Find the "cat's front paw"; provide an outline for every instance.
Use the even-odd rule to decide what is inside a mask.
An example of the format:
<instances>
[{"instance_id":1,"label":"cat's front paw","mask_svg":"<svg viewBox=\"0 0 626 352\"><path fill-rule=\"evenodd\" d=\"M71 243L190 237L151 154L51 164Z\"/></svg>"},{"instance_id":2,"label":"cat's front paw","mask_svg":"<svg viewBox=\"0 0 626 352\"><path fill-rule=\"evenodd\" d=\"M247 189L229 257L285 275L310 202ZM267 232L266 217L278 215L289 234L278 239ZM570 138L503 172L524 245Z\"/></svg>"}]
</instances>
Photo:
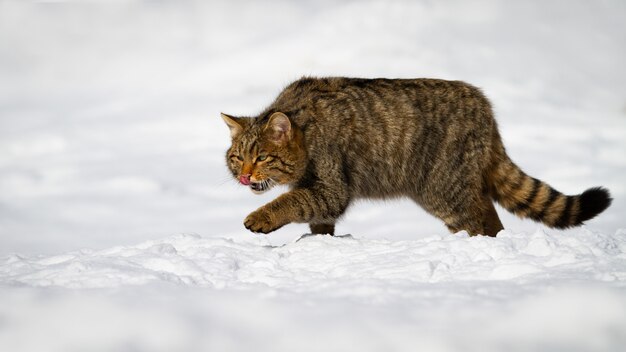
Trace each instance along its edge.
<instances>
[{"instance_id":1,"label":"cat's front paw","mask_svg":"<svg viewBox=\"0 0 626 352\"><path fill-rule=\"evenodd\" d=\"M255 211L248 215L244 221L244 226L249 230L253 232L266 234L275 230L282 226L282 224L278 224L270 212L265 210L262 208Z\"/></svg>"}]
</instances>

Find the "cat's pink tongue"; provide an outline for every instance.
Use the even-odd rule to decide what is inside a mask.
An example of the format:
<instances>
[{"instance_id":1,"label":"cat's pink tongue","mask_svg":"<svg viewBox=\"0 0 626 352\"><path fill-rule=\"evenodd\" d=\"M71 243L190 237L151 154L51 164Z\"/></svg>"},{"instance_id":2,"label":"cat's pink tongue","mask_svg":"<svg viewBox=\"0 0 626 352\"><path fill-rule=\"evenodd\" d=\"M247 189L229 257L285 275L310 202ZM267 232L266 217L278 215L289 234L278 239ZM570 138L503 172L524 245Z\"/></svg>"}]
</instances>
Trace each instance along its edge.
<instances>
[{"instance_id":1,"label":"cat's pink tongue","mask_svg":"<svg viewBox=\"0 0 626 352\"><path fill-rule=\"evenodd\" d=\"M241 184L246 185L246 186L250 185L250 176L248 175L241 175L239 179Z\"/></svg>"}]
</instances>

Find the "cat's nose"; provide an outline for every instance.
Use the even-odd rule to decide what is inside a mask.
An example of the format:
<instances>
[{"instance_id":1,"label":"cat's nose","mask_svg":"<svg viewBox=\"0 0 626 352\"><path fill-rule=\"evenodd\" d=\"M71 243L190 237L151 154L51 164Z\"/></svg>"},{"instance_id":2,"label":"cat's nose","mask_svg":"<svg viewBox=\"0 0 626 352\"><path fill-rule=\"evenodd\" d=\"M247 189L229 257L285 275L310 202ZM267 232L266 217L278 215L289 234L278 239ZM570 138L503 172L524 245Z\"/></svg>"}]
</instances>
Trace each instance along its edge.
<instances>
[{"instance_id":1,"label":"cat's nose","mask_svg":"<svg viewBox=\"0 0 626 352\"><path fill-rule=\"evenodd\" d=\"M240 183L247 186L248 185L250 185L250 174L242 174L239 178Z\"/></svg>"}]
</instances>

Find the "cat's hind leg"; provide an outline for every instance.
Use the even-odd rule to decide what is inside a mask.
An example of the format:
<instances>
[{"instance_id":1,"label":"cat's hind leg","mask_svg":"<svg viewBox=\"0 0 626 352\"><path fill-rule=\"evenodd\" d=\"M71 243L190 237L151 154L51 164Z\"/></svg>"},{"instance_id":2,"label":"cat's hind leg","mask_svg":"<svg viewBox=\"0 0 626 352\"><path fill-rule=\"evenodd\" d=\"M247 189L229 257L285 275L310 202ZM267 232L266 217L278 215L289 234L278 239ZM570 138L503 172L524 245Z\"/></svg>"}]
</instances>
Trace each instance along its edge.
<instances>
[{"instance_id":1,"label":"cat's hind leg","mask_svg":"<svg viewBox=\"0 0 626 352\"><path fill-rule=\"evenodd\" d=\"M464 230L468 232L471 237L479 234L488 236L495 237L499 231L504 228L495 209L494 205L487 195L483 195L483 197L469 197L470 201L457 204L451 208L456 210L439 217L441 217L451 232L455 233L459 231Z\"/></svg>"},{"instance_id":2,"label":"cat's hind leg","mask_svg":"<svg viewBox=\"0 0 626 352\"><path fill-rule=\"evenodd\" d=\"M497 213L493 203L490 199L486 200L484 215L483 214L484 235L490 236L495 238L498 232L504 229L502 224Z\"/></svg>"},{"instance_id":3,"label":"cat's hind leg","mask_svg":"<svg viewBox=\"0 0 626 352\"><path fill-rule=\"evenodd\" d=\"M449 189L442 188L431 193L429 197L414 197L417 203L421 205L428 212L442 220L451 232L454 233L464 230L468 232L471 237L480 234L486 234L485 226L486 214L490 214L488 206L494 207L490 200L480 192L480 186L474 186L458 181L453 183Z\"/></svg>"},{"instance_id":4,"label":"cat's hind leg","mask_svg":"<svg viewBox=\"0 0 626 352\"><path fill-rule=\"evenodd\" d=\"M449 230L453 233L465 230L470 236L474 236L485 233L483 223L483 219L479 216L463 216L459 217L447 217L444 221Z\"/></svg>"}]
</instances>

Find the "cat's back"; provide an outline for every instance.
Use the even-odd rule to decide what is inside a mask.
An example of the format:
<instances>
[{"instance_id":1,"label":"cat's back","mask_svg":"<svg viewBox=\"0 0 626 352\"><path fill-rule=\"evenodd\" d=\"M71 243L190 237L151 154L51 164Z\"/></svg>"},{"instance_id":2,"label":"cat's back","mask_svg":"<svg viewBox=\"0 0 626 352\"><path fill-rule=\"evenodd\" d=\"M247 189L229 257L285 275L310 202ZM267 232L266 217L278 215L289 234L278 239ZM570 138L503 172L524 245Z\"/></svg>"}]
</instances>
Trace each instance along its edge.
<instances>
[{"instance_id":1,"label":"cat's back","mask_svg":"<svg viewBox=\"0 0 626 352\"><path fill-rule=\"evenodd\" d=\"M304 120L313 117L317 120L375 120L391 120L414 119L418 117L434 119L448 116L462 108L472 107L488 109L490 105L478 88L464 82L424 78L404 79L327 77L323 78L303 77L287 86L268 110L289 112L297 120L298 115L308 115Z\"/></svg>"}]
</instances>

